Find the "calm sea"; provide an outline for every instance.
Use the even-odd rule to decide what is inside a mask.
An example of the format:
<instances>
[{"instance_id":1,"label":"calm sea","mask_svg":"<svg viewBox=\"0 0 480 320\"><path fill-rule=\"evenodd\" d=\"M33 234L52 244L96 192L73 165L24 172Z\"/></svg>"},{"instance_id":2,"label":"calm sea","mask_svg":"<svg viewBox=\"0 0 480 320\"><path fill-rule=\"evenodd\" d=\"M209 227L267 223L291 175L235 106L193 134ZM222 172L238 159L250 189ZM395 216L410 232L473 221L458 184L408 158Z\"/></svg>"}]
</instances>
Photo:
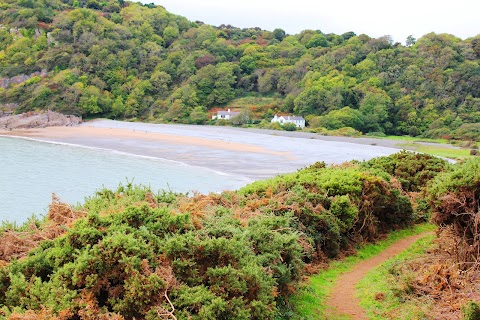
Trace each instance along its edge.
<instances>
[{"instance_id":1,"label":"calm sea","mask_svg":"<svg viewBox=\"0 0 480 320\"><path fill-rule=\"evenodd\" d=\"M136 184L142 184L150 187L155 190L165 189L180 192L198 191L202 193L217 192L224 190L233 190L245 185L250 181L242 177L224 174L199 167L195 167L175 162L154 158L142 157L119 153L114 151L51 143L16 138L0 137L0 220L21 223L27 220L33 214L40 216L46 214L53 193L72 205L83 202L84 198L93 194L104 186L108 188L115 188L121 183L132 181Z\"/></svg>"}]
</instances>

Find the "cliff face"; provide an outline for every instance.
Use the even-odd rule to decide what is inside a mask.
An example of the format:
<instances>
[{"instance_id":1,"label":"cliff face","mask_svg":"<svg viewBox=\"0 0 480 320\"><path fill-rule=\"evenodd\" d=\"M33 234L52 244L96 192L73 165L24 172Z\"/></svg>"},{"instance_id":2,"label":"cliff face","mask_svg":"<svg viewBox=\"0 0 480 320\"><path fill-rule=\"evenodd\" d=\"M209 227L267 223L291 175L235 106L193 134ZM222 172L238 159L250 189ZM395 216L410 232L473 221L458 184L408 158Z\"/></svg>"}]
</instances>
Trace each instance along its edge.
<instances>
[{"instance_id":1,"label":"cliff face","mask_svg":"<svg viewBox=\"0 0 480 320\"><path fill-rule=\"evenodd\" d=\"M28 80L33 77L36 76L42 77L46 77L48 74L47 70L43 69L43 70L31 73L32 74L26 75L24 74L9 78L0 78L0 88L4 88L4 89L8 88L11 84L18 84Z\"/></svg>"},{"instance_id":2,"label":"cliff face","mask_svg":"<svg viewBox=\"0 0 480 320\"><path fill-rule=\"evenodd\" d=\"M18 115L14 115L0 116L0 130L8 130L21 129L36 128L58 126L72 126L80 124L82 121L80 117L69 115L65 115L55 112L49 111L44 112L40 113L31 112Z\"/></svg>"}]
</instances>

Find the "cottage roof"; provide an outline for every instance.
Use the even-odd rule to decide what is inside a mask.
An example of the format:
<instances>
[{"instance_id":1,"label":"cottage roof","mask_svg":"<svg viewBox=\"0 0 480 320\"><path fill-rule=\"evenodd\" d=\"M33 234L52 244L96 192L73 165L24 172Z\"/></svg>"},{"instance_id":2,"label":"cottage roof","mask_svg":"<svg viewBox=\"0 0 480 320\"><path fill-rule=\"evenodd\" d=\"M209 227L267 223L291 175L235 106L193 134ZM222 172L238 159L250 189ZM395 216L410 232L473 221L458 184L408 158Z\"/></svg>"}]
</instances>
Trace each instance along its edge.
<instances>
[{"instance_id":1,"label":"cottage roof","mask_svg":"<svg viewBox=\"0 0 480 320\"><path fill-rule=\"evenodd\" d=\"M237 115L241 112L227 111L218 111L217 114L219 116L226 115L235 116L233 115Z\"/></svg>"},{"instance_id":2,"label":"cottage roof","mask_svg":"<svg viewBox=\"0 0 480 320\"><path fill-rule=\"evenodd\" d=\"M303 120L305 119L301 116L285 116L284 118L287 120Z\"/></svg>"},{"instance_id":3,"label":"cottage roof","mask_svg":"<svg viewBox=\"0 0 480 320\"><path fill-rule=\"evenodd\" d=\"M290 121L297 120L306 120L301 116L293 116L281 115L276 116L279 118L282 117L286 120L292 120Z\"/></svg>"}]
</instances>

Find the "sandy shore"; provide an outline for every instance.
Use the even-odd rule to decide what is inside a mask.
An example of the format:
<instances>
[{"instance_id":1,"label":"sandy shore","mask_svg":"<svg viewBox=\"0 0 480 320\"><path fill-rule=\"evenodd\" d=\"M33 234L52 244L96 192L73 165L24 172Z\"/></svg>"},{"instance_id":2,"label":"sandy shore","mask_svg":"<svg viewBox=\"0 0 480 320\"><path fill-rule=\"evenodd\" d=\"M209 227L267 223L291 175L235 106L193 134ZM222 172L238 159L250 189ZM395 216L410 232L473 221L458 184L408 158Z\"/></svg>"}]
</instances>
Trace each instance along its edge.
<instances>
[{"instance_id":1,"label":"sandy shore","mask_svg":"<svg viewBox=\"0 0 480 320\"><path fill-rule=\"evenodd\" d=\"M48 127L44 128L15 130L6 132L0 132L0 134L41 140L45 141L68 142L80 139L106 139L144 141L155 142L160 145L165 144L180 146L195 146L213 149L225 150L239 152L263 153L288 157L289 155L277 152L253 145L226 141L219 144L220 140L201 138L189 136L183 136L164 133L141 131L133 129L92 127L88 126L64 127ZM150 155L147 149L145 155ZM90 144L89 141L84 144Z\"/></svg>"},{"instance_id":2,"label":"sandy shore","mask_svg":"<svg viewBox=\"0 0 480 320\"><path fill-rule=\"evenodd\" d=\"M65 143L97 148L108 149L138 155L162 158L208 168L222 172L244 176L253 179L266 178L280 173L291 172L320 160L329 163L339 163L353 159L364 160L397 152L399 148L394 145L399 142L379 139L338 137L324 137L309 133L242 129L227 127L168 125L120 122L108 120L97 120L74 127L51 127L0 132L0 135L22 137L58 143Z\"/></svg>"}]
</instances>

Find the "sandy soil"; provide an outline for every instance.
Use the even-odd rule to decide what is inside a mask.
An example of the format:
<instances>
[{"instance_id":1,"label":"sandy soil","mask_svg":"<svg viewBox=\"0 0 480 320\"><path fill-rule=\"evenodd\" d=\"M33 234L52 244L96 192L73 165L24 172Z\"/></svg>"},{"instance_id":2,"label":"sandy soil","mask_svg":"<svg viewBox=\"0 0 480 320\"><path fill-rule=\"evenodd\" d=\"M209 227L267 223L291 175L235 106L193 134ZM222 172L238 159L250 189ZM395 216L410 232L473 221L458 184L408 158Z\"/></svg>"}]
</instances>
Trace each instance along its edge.
<instances>
[{"instance_id":1,"label":"sandy soil","mask_svg":"<svg viewBox=\"0 0 480 320\"><path fill-rule=\"evenodd\" d=\"M160 158L184 163L190 165L203 167L228 174L240 176L255 180L267 178L283 173L292 172L319 161L330 163L341 163L352 160L367 160L371 158L395 153L399 149L382 147L374 144L367 146L358 144L353 138L344 138L334 141L320 140L318 135L298 133L294 135L278 131L252 130L227 127L174 125L120 122L108 120L96 120L73 127L52 127L6 131L0 133L9 136L23 137L51 142L62 143L112 150L136 155Z\"/></svg>"},{"instance_id":2,"label":"sandy soil","mask_svg":"<svg viewBox=\"0 0 480 320\"><path fill-rule=\"evenodd\" d=\"M69 140L81 137L85 139L110 138L121 139L129 139L141 141L151 141L161 143L166 143L174 145L183 146L188 145L216 149L244 152L263 153L282 156L288 156L287 154L270 150L253 145L231 142L218 143L218 141L211 139L175 135L171 134L132 130L119 128L103 128L84 126L78 126L76 127L51 127L43 128L14 130L6 132L0 132L0 134L5 135L56 141L65 140Z\"/></svg>"},{"instance_id":3,"label":"sandy soil","mask_svg":"<svg viewBox=\"0 0 480 320\"><path fill-rule=\"evenodd\" d=\"M136 123L97 119L77 126L65 127L53 127L0 131L0 135L16 136L58 143L63 143L111 150L129 154L165 159L210 169L227 174L244 177L253 180L263 179L284 173L293 172L321 160L329 164L337 164L353 160L365 160L394 153L404 148L405 141L396 141L385 139L322 136L314 133L267 130L212 126Z\"/></svg>"},{"instance_id":4,"label":"sandy soil","mask_svg":"<svg viewBox=\"0 0 480 320\"><path fill-rule=\"evenodd\" d=\"M364 310L359 305L359 300L355 295L355 286L369 271L389 259L405 250L415 242L430 233L423 233L423 234L412 236L401 240L395 243L375 257L361 262L355 266L353 270L344 274L337 280L336 284L333 288L330 296L327 302L328 309L332 310L333 313L340 315L348 315L355 320L364 320L368 319Z\"/></svg>"}]
</instances>

